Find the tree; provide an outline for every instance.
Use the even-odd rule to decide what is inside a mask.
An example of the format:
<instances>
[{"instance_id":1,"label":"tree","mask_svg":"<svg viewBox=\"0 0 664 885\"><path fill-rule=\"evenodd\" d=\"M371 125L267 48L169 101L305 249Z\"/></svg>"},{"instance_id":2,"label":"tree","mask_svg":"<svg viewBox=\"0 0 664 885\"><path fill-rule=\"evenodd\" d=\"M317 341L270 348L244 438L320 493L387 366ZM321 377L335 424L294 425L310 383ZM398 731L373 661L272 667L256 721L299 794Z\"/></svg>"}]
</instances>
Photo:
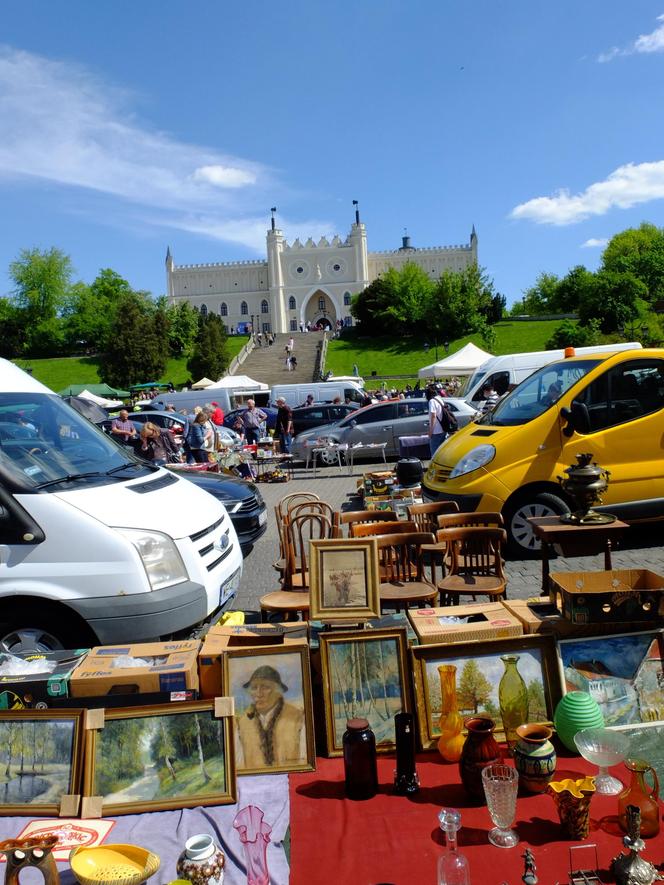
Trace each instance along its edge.
<instances>
[{"instance_id":1,"label":"tree","mask_svg":"<svg viewBox=\"0 0 664 885\"><path fill-rule=\"evenodd\" d=\"M3 332L0 336L0 357L13 359L23 354L26 338L26 333L25 329L27 320L25 313L18 308L13 302L6 298L0 298L0 328Z\"/></svg>"},{"instance_id":2,"label":"tree","mask_svg":"<svg viewBox=\"0 0 664 885\"><path fill-rule=\"evenodd\" d=\"M584 299L579 302L578 308L579 320L582 325L588 325L592 319L599 320L600 330L605 334L617 331L627 323L638 319L646 306L644 300L647 295L646 285L631 273L620 273L603 270L594 275L592 283L587 289Z\"/></svg>"},{"instance_id":3,"label":"tree","mask_svg":"<svg viewBox=\"0 0 664 885\"><path fill-rule=\"evenodd\" d=\"M23 317L25 334L25 353L30 356L45 356L59 353L65 342L60 314L70 287L73 270L70 258L54 247L47 251L36 249L23 249L16 260L11 263L9 271L14 284L13 294L15 303Z\"/></svg>"},{"instance_id":4,"label":"tree","mask_svg":"<svg viewBox=\"0 0 664 885\"><path fill-rule=\"evenodd\" d=\"M115 331L118 309L123 300L133 293L130 284L113 270L108 268L100 270L94 281L88 286L82 283L75 284L70 291L64 312L67 343L74 351L83 345L103 352L110 344Z\"/></svg>"},{"instance_id":5,"label":"tree","mask_svg":"<svg viewBox=\"0 0 664 885\"><path fill-rule=\"evenodd\" d=\"M460 271L445 270L437 282L425 312L427 327L441 337L453 339L476 332L482 332L486 323L486 315L490 311L494 295L493 284L483 268L472 265Z\"/></svg>"},{"instance_id":6,"label":"tree","mask_svg":"<svg viewBox=\"0 0 664 885\"><path fill-rule=\"evenodd\" d=\"M99 361L99 373L102 380L112 386L121 388L146 381L159 379L165 371L168 357L168 345L166 333L167 321L163 308L156 306L145 293L130 291L121 295L118 300L115 324L112 334Z\"/></svg>"},{"instance_id":7,"label":"tree","mask_svg":"<svg viewBox=\"0 0 664 885\"><path fill-rule=\"evenodd\" d=\"M426 309L434 289L434 284L425 271L412 262L408 262L400 269L390 268L364 290L356 296L351 305L351 312L362 329L372 333L403 334L405 329L407 332L423 331L426 325Z\"/></svg>"},{"instance_id":8,"label":"tree","mask_svg":"<svg viewBox=\"0 0 664 885\"><path fill-rule=\"evenodd\" d=\"M534 285L525 290L523 299L517 303L519 307L518 312L514 314L515 305L512 310L513 315L527 315L534 316L557 312L558 306L557 290L560 281L558 277L554 274L544 272L539 274Z\"/></svg>"},{"instance_id":9,"label":"tree","mask_svg":"<svg viewBox=\"0 0 664 885\"><path fill-rule=\"evenodd\" d=\"M460 708L477 713L482 705L488 701L492 690L491 684L482 673L475 658L468 660L465 664L460 678L458 690Z\"/></svg>"},{"instance_id":10,"label":"tree","mask_svg":"<svg viewBox=\"0 0 664 885\"><path fill-rule=\"evenodd\" d=\"M200 315L197 336L192 355L187 363L187 368L193 378L209 377L214 380L221 378L227 369L229 362L226 331L221 319L214 314L210 314L206 316Z\"/></svg>"},{"instance_id":11,"label":"tree","mask_svg":"<svg viewBox=\"0 0 664 885\"><path fill-rule=\"evenodd\" d=\"M664 229L648 223L642 223L639 228L629 228L614 236L607 245L602 257L602 270L621 274L630 273L644 284L646 291L644 299L651 303L664 297Z\"/></svg>"},{"instance_id":12,"label":"tree","mask_svg":"<svg viewBox=\"0 0 664 885\"><path fill-rule=\"evenodd\" d=\"M195 342L198 329L198 315L188 302L183 301L178 304L172 305L166 309L169 324L168 337L170 353L174 356L188 355L192 352Z\"/></svg>"},{"instance_id":13,"label":"tree","mask_svg":"<svg viewBox=\"0 0 664 885\"><path fill-rule=\"evenodd\" d=\"M594 282L594 274L586 269L583 265L577 265L569 271L567 275L560 280L556 288L555 299L552 303L555 312L576 314L579 310L582 303L592 297Z\"/></svg>"},{"instance_id":14,"label":"tree","mask_svg":"<svg viewBox=\"0 0 664 885\"><path fill-rule=\"evenodd\" d=\"M546 349L562 349L568 347L579 347L600 344L601 336L598 319L590 318L585 326L566 318L555 330L552 336L546 343Z\"/></svg>"}]
</instances>

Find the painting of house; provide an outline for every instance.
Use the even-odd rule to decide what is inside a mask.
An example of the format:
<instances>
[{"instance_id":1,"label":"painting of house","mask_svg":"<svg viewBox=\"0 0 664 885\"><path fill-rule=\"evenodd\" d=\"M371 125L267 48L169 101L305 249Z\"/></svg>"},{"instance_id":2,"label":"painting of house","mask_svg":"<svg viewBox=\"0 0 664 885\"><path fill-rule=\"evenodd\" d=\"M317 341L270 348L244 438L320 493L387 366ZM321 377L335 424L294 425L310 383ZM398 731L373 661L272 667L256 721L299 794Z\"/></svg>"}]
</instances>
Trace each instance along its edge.
<instances>
[{"instance_id":1,"label":"painting of house","mask_svg":"<svg viewBox=\"0 0 664 885\"><path fill-rule=\"evenodd\" d=\"M648 653L640 665L634 680L635 689L638 695L638 700L641 713L642 721L656 721L664 719L664 669L662 657L662 642L655 638L651 643Z\"/></svg>"}]
</instances>

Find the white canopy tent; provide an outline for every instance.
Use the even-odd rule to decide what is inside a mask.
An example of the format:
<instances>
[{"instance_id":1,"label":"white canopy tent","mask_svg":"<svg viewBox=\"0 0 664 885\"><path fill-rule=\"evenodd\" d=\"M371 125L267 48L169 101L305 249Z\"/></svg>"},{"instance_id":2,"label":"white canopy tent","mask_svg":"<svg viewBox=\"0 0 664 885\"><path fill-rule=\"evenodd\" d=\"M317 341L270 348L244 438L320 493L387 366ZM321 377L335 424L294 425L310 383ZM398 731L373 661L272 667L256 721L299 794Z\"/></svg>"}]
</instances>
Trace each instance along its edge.
<instances>
[{"instance_id":1,"label":"white canopy tent","mask_svg":"<svg viewBox=\"0 0 664 885\"><path fill-rule=\"evenodd\" d=\"M442 377L456 375L470 375L487 360L493 355L484 351L471 342L462 348L444 359L419 369L418 378Z\"/></svg>"},{"instance_id":2,"label":"white canopy tent","mask_svg":"<svg viewBox=\"0 0 664 885\"><path fill-rule=\"evenodd\" d=\"M86 389L82 391L78 395L80 398L85 399L98 405L106 409L112 409L123 405L122 400L111 400L94 394Z\"/></svg>"},{"instance_id":3,"label":"white canopy tent","mask_svg":"<svg viewBox=\"0 0 664 885\"><path fill-rule=\"evenodd\" d=\"M202 390L214 385L214 381L206 377L204 377L192 385L192 389L197 390Z\"/></svg>"},{"instance_id":4,"label":"white canopy tent","mask_svg":"<svg viewBox=\"0 0 664 885\"><path fill-rule=\"evenodd\" d=\"M236 391L243 390L251 390L255 391L262 390L268 390L269 386L264 383L256 381L245 375L228 375L214 383L211 383L207 389L213 390L222 388Z\"/></svg>"}]
</instances>

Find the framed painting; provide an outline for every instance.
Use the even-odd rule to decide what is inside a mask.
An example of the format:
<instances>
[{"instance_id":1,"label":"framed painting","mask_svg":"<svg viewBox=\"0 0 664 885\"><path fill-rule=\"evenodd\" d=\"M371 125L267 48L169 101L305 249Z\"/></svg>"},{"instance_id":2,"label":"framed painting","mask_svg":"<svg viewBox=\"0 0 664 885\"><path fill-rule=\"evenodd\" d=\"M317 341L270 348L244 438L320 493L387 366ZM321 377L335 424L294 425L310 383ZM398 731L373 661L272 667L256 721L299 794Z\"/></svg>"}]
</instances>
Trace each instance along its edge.
<instances>
[{"instance_id":1,"label":"framed painting","mask_svg":"<svg viewBox=\"0 0 664 885\"><path fill-rule=\"evenodd\" d=\"M234 733L236 767L240 774L264 774L315 770L315 756L309 652L306 644L288 644L277 647L230 648L223 654L223 695L234 697L235 706Z\"/></svg>"},{"instance_id":2,"label":"framed painting","mask_svg":"<svg viewBox=\"0 0 664 885\"><path fill-rule=\"evenodd\" d=\"M380 616L379 572L377 543L374 537L353 539L334 539L314 540L310 541L310 616L312 620L333 621L365 620Z\"/></svg>"},{"instance_id":3,"label":"framed painting","mask_svg":"<svg viewBox=\"0 0 664 885\"><path fill-rule=\"evenodd\" d=\"M355 718L366 718L375 735L377 751L389 752L395 750L394 716L400 712L409 712L411 708L410 685L407 650L407 632L404 628L323 633L319 635L326 725L327 752L329 756L339 756L343 753L342 739L347 720Z\"/></svg>"},{"instance_id":4,"label":"framed painting","mask_svg":"<svg viewBox=\"0 0 664 885\"><path fill-rule=\"evenodd\" d=\"M642 632L560 640L558 644L558 659L564 692L575 690L587 691L597 702L603 714L606 726L634 725L664 720L664 668L663 664L664 630L651 630Z\"/></svg>"},{"instance_id":5,"label":"framed painting","mask_svg":"<svg viewBox=\"0 0 664 885\"><path fill-rule=\"evenodd\" d=\"M80 793L80 781L82 769L82 739L83 733L82 712L77 710L9 710L0 712L0 815L36 815L58 816L63 796Z\"/></svg>"},{"instance_id":6,"label":"framed painting","mask_svg":"<svg viewBox=\"0 0 664 885\"><path fill-rule=\"evenodd\" d=\"M141 707L106 709L103 728L87 730L86 737L83 794L87 797L100 797L102 802L101 816L231 803L235 801L235 772L229 718L214 718L214 701L193 701Z\"/></svg>"},{"instance_id":7,"label":"framed painting","mask_svg":"<svg viewBox=\"0 0 664 885\"><path fill-rule=\"evenodd\" d=\"M551 724L554 710L561 695L554 640L551 636L535 635L480 643L476 642L417 646L411 649L421 749L434 749L440 735L439 722L442 710L441 672L438 667L452 666L459 714L465 718L476 715L489 716L496 722L496 739L504 739L498 692L501 679L508 663L505 658L516 658L516 669L525 683L528 697L528 721Z\"/></svg>"}]
</instances>

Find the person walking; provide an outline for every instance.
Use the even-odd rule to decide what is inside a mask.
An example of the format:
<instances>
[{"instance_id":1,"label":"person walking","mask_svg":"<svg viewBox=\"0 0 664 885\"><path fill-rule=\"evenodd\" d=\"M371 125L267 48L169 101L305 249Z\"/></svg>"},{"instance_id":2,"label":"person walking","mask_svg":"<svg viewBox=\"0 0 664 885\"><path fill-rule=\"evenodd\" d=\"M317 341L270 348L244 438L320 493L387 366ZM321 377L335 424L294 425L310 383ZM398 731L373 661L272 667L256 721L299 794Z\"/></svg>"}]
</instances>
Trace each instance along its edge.
<instances>
[{"instance_id":1,"label":"person walking","mask_svg":"<svg viewBox=\"0 0 664 885\"><path fill-rule=\"evenodd\" d=\"M429 385L426 389L425 394L428 401L429 423L430 453L432 458L439 447L457 426L456 420L452 415L442 396L434 385Z\"/></svg>"},{"instance_id":2,"label":"person walking","mask_svg":"<svg viewBox=\"0 0 664 885\"><path fill-rule=\"evenodd\" d=\"M293 427L293 417L291 408L288 406L284 397L277 397L276 404L278 409L275 427L275 434L279 437L281 451L284 455L290 453L290 446L292 441Z\"/></svg>"},{"instance_id":3,"label":"person walking","mask_svg":"<svg viewBox=\"0 0 664 885\"><path fill-rule=\"evenodd\" d=\"M260 429L261 423L267 420L267 414L261 410L257 408L253 399L247 400L247 409L242 413L241 417L247 444L253 444L257 443L260 433Z\"/></svg>"}]
</instances>

